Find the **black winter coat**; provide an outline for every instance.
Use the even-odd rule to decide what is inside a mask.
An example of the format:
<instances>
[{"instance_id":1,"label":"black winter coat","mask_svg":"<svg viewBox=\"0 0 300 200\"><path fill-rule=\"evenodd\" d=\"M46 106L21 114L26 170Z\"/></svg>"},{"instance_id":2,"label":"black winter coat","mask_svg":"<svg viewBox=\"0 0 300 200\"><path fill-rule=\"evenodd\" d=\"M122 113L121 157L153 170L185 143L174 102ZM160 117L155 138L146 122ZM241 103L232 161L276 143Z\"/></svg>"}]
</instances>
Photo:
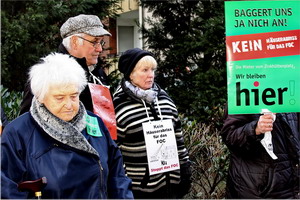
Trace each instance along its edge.
<instances>
[{"instance_id":1,"label":"black winter coat","mask_svg":"<svg viewBox=\"0 0 300 200\"><path fill-rule=\"evenodd\" d=\"M298 130L299 120L296 113L276 114L276 119L273 125L272 138L274 152L278 159L274 160L270 157L260 142L264 135L256 136L255 129L260 115L229 115L225 121L221 133L223 140L229 149L231 154L228 178L227 183L227 198L242 198L246 199L265 198L278 198L285 199L300 198L299 194L300 190L299 176L300 172L299 168L300 160L300 135Z\"/></svg>"},{"instance_id":2,"label":"black winter coat","mask_svg":"<svg viewBox=\"0 0 300 200\"><path fill-rule=\"evenodd\" d=\"M20 115L28 111L29 111L30 108L33 95L31 91L30 84L29 82L26 82L22 102L21 101ZM93 112L93 108L90 90L87 86L82 92L80 95L80 100L84 105L86 109L92 112ZM104 85L108 85L108 78L101 66L101 59L98 59L98 62L95 69L91 73L98 78ZM86 59L84 58L76 58L74 57L86 72L86 74L88 78L88 82L93 83L93 79L90 76L88 67L86 63ZM61 43L58 49L58 53L69 54L65 47Z\"/></svg>"}]
</instances>

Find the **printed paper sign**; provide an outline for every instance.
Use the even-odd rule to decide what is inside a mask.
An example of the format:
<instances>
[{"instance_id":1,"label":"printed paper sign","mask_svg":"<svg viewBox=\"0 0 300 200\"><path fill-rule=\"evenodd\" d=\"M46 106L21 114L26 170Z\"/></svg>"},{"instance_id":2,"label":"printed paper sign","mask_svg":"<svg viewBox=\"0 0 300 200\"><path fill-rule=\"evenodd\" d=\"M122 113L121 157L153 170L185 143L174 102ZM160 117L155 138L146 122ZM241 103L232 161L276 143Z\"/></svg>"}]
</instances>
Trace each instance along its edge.
<instances>
[{"instance_id":1,"label":"printed paper sign","mask_svg":"<svg viewBox=\"0 0 300 200\"><path fill-rule=\"evenodd\" d=\"M228 114L241 114L260 113L262 109L267 109L275 113L284 112L300 112L300 26L300 1L226 1L225 6L226 42L227 65L228 109Z\"/></svg>"},{"instance_id":2,"label":"printed paper sign","mask_svg":"<svg viewBox=\"0 0 300 200\"><path fill-rule=\"evenodd\" d=\"M179 169L180 167L178 155L177 146L173 125L171 120L163 120L161 121L154 121L143 123L143 129L146 145L147 154L149 170L149 174L152 175Z\"/></svg>"}]
</instances>

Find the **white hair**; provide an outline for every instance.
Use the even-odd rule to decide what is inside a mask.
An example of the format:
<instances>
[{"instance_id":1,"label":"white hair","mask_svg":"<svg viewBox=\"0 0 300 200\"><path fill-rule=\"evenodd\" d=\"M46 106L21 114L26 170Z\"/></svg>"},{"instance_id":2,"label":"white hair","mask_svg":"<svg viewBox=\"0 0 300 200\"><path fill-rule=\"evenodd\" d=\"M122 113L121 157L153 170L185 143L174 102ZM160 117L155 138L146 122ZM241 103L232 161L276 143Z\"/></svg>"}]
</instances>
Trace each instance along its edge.
<instances>
[{"instance_id":1,"label":"white hair","mask_svg":"<svg viewBox=\"0 0 300 200\"><path fill-rule=\"evenodd\" d=\"M78 92L81 93L87 84L87 80L86 75L84 70L75 59L66 54L56 53L52 53L47 56L41 59L41 62L31 67L29 74L29 78L32 92L35 97L40 100L43 100L48 91L50 86L61 85L74 84L78 86Z\"/></svg>"},{"instance_id":2,"label":"white hair","mask_svg":"<svg viewBox=\"0 0 300 200\"><path fill-rule=\"evenodd\" d=\"M84 37L83 36L85 35L82 33L78 33L80 34L74 34L67 37L63 39L62 43L67 50L69 51L71 48L71 37L76 36ZM79 38L78 39L78 43L79 45L83 45L83 39Z\"/></svg>"},{"instance_id":3,"label":"white hair","mask_svg":"<svg viewBox=\"0 0 300 200\"><path fill-rule=\"evenodd\" d=\"M143 57L137 62L137 63L135 67L136 68L137 66L137 68L141 66L146 66L144 65L148 66L146 65L153 67L157 68L155 67L157 67L157 62L154 57L148 55Z\"/></svg>"}]
</instances>

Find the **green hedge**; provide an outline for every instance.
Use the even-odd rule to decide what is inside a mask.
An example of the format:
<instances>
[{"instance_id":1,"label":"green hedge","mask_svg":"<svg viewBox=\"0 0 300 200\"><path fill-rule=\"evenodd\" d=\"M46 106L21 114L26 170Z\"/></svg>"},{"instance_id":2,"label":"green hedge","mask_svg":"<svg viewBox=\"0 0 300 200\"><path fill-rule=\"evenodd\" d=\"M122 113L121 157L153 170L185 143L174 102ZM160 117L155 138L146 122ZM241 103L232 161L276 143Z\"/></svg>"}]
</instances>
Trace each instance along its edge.
<instances>
[{"instance_id":1,"label":"green hedge","mask_svg":"<svg viewBox=\"0 0 300 200\"><path fill-rule=\"evenodd\" d=\"M19 116L20 110L20 106L22 101L23 93L23 92L14 91L10 91L6 88L4 88L1 84L1 104L2 108L3 108L8 120L11 121L17 117Z\"/></svg>"}]
</instances>

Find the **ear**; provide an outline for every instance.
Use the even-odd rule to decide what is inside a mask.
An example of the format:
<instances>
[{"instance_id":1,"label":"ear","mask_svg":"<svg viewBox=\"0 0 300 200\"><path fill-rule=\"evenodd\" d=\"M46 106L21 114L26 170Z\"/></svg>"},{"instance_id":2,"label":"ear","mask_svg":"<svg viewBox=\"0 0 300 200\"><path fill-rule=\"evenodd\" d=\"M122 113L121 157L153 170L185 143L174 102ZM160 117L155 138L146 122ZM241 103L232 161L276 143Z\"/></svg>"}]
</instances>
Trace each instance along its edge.
<instances>
[{"instance_id":1,"label":"ear","mask_svg":"<svg viewBox=\"0 0 300 200\"><path fill-rule=\"evenodd\" d=\"M71 45L71 49L76 50L77 50L78 46L79 46L78 39L76 36L72 36L70 41Z\"/></svg>"},{"instance_id":2,"label":"ear","mask_svg":"<svg viewBox=\"0 0 300 200\"><path fill-rule=\"evenodd\" d=\"M37 96L37 101L39 101L42 105L44 102L44 100L42 98L38 97Z\"/></svg>"},{"instance_id":3,"label":"ear","mask_svg":"<svg viewBox=\"0 0 300 200\"><path fill-rule=\"evenodd\" d=\"M133 80L133 72L131 72L129 76L130 81L132 82Z\"/></svg>"}]
</instances>

